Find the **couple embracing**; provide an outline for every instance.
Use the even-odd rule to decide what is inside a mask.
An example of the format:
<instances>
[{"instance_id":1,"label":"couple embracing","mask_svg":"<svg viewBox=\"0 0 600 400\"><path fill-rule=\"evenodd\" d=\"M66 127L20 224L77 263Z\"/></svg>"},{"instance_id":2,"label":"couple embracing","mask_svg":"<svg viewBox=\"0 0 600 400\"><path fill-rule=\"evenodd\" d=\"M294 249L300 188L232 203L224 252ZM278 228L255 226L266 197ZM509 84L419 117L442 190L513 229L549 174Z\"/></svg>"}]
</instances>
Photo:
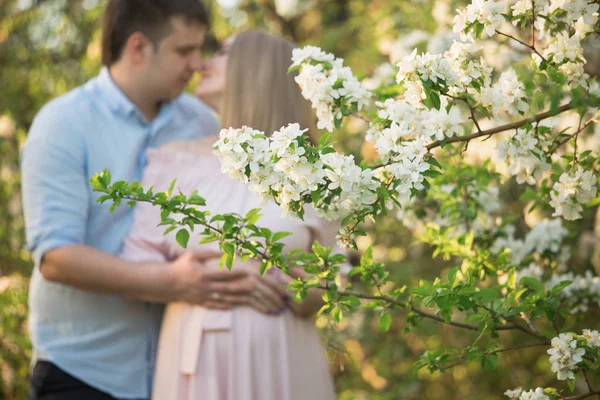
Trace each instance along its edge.
<instances>
[{"instance_id":1,"label":"couple embracing","mask_svg":"<svg viewBox=\"0 0 600 400\"><path fill-rule=\"evenodd\" d=\"M111 214L108 205L98 204L88 180L96 173L108 168L115 180L141 181L143 186L165 191L174 177L183 194L198 190L212 213L243 213L261 206L261 200L243 185L224 176L212 149L220 127L248 126L270 133L289 123L297 122L315 138L317 134L309 104L303 99L292 75L287 74L294 44L262 32L245 31L227 40L217 55L205 62L200 51L209 25L208 13L198 0L108 0L103 21L102 56L104 66L97 77L46 105L36 116L22 153L22 184L28 246L35 262L30 289L30 331L34 348L34 366L31 379L31 400L112 399L201 400L278 400L331 399L335 397L324 349L310 317L321 307L321 293L314 288L302 303L292 301L286 284L305 271L291 271L291 277L278 271L260 275L257 261L237 262L231 271L218 269L220 253L215 243L199 245L193 239L187 252L159 228L160 210L144 203L133 208L119 207ZM274 203L264 206L259 224L274 231L288 231L294 233L284 239L287 250L310 247L313 240L332 246L336 228L307 210L304 221L281 218L281 211ZM203 74L194 96L182 92L195 72Z\"/></svg>"}]
</instances>

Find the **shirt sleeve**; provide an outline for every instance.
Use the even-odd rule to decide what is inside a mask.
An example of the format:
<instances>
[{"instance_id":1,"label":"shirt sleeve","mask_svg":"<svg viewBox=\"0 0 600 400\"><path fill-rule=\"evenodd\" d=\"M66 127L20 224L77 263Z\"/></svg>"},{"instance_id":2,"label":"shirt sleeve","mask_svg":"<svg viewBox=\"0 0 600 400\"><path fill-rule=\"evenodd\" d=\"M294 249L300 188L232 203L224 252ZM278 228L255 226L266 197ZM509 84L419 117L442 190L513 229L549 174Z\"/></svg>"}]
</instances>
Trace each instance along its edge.
<instances>
[{"instance_id":1,"label":"shirt sleeve","mask_svg":"<svg viewBox=\"0 0 600 400\"><path fill-rule=\"evenodd\" d=\"M35 264L39 265L45 253L52 249L69 245L85 243L86 234L86 223L89 211L89 185L86 173L86 150L81 130L76 128L73 114L50 104L43 108L33 122L26 142L21 153L21 162L23 205L28 250L32 252Z\"/></svg>"}]
</instances>

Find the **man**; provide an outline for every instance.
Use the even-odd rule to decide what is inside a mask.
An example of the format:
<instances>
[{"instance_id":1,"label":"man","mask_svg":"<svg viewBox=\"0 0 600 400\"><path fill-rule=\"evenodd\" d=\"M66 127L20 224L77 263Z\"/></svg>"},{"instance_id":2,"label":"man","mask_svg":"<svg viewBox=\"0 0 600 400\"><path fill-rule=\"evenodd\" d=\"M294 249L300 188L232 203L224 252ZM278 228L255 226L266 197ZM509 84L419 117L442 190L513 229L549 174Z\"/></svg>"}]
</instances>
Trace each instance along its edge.
<instances>
[{"instance_id":1,"label":"man","mask_svg":"<svg viewBox=\"0 0 600 400\"><path fill-rule=\"evenodd\" d=\"M152 375L161 310L157 303L182 301L210 307L229 308L239 304L256 305L256 299L275 298L272 308L282 307L283 289L276 283L249 270L211 271L203 270L202 259L212 255L187 254L170 263L128 262L117 257L132 221L132 209L120 206L111 214L107 205L95 202L99 194L91 191L89 178L106 167L116 180L139 181L145 162L145 150L172 140L190 139L217 132L217 122L206 106L187 94L182 93L192 74L203 66L200 51L208 25L207 13L198 0L108 0L103 25L103 69L97 77L45 106L35 118L22 153L22 186L28 245L35 261L30 290L30 330L35 352L31 399L146 399L150 397Z\"/></svg>"}]
</instances>

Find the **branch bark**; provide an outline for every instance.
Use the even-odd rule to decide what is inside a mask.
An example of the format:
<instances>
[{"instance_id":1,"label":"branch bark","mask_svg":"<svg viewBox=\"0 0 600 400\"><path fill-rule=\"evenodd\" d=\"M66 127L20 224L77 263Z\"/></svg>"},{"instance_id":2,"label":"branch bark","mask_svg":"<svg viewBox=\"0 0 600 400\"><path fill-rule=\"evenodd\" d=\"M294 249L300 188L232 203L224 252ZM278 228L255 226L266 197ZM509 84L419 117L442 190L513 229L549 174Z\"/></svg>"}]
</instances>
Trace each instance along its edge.
<instances>
[{"instance_id":1,"label":"branch bark","mask_svg":"<svg viewBox=\"0 0 600 400\"><path fill-rule=\"evenodd\" d=\"M477 132L462 136L448 138L443 141L436 141L429 144L426 147L429 151L444 144L468 141L474 139L484 136L490 136L502 132L518 128L527 124L540 121L559 114L573 108L573 107L570 103L562 105L558 108L557 112L549 111L538 114L532 117L483 131Z\"/></svg>"}]
</instances>

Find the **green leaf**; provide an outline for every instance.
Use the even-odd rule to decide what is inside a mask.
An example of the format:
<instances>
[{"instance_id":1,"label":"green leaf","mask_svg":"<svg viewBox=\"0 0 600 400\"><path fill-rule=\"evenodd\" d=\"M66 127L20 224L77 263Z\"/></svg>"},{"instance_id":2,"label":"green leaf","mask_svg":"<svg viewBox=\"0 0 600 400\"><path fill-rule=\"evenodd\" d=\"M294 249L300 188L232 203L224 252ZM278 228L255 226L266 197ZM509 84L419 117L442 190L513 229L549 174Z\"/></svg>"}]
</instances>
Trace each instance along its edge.
<instances>
[{"instance_id":1,"label":"green leaf","mask_svg":"<svg viewBox=\"0 0 600 400\"><path fill-rule=\"evenodd\" d=\"M313 205L317 203L319 201L321 194L322 193L318 190L316 190L311 192L311 197Z\"/></svg>"},{"instance_id":2,"label":"green leaf","mask_svg":"<svg viewBox=\"0 0 600 400\"><path fill-rule=\"evenodd\" d=\"M363 268L370 267L373 263L372 247L370 245L365 251L361 258L360 265Z\"/></svg>"},{"instance_id":3,"label":"green leaf","mask_svg":"<svg viewBox=\"0 0 600 400\"><path fill-rule=\"evenodd\" d=\"M432 91L431 93L430 91L430 98L434 107L438 110L440 109L441 105L440 97L439 97L438 93Z\"/></svg>"},{"instance_id":4,"label":"green leaf","mask_svg":"<svg viewBox=\"0 0 600 400\"><path fill-rule=\"evenodd\" d=\"M391 314L387 312L384 312L380 317L379 321L379 325L380 331L384 332L388 332L391 325L392 319Z\"/></svg>"},{"instance_id":5,"label":"green leaf","mask_svg":"<svg viewBox=\"0 0 600 400\"><path fill-rule=\"evenodd\" d=\"M321 146L325 146L333 136L333 134L331 133L326 133L319 138L318 145Z\"/></svg>"},{"instance_id":6,"label":"green leaf","mask_svg":"<svg viewBox=\"0 0 600 400\"><path fill-rule=\"evenodd\" d=\"M558 293L571 284L572 284L572 281L568 280L564 280L552 287L551 292L553 295Z\"/></svg>"},{"instance_id":7,"label":"green leaf","mask_svg":"<svg viewBox=\"0 0 600 400\"><path fill-rule=\"evenodd\" d=\"M522 285L526 285L536 292L541 292L545 291L545 287L543 283L537 279L536 279L532 277L524 277L520 279L519 283Z\"/></svg>"},{"instance_id":8,"label":"green leaf","mask_svg":"<svg viewBox=\"0 0 600 400\"><path fill-rule=\"evenodd\" d=\"M527 201L536 200L538 197L538 193L531 188L532 187L527 187L524 193L520 196L519 200L522 201Z\"/></svg>"},{"instance_id":9,"label":"green leaf","mask_svg":"<svg viewBox=\"0 0 600 400\"><path fill-rule=\"evenodd\" d=\"M183 228L178 231L176 235L176 239L178 243L181 247L186 248L189 240L190 234L185 228Z\"/></svg>"},{"instance_id":10,"label":"green leaf","mask_svg":"<svg viewBox=\"0 0 600 400\"><path fill-rule=\"evenodd\" d=\"M457 266L458 267L454 267L449 271L448 276L448 280L450 284L454 284L459 267Z\"/></svg>"},{"instance_id":11,"label":"green leaf","mask_svg":"<svg viewBox=\"0 0 600 400\"><path fill-rule=\"evenodd\" d=\"M567 382L568 380L568 385L571 392L572 393L574 392L575 386L575 380L573 379L568 379Z\"/></svg>"},{"instance_id":12,"label":"green leaf","mask_svg":"<svg viewBox=\"0 0 600 400\"><path fill-rule=\"evenodd\" d=\"M272 241L275 242L276 242L286 237L291 235L291 232L276 232L272 237Z\"/></svg>"},{"instance_id":13,"label":"green leaf","mask_svg":"<svg viewBox=\"0 0 600 400\"><path fill-rule=\"evenodd\" d=\"M176 183L176 179L174 179L171 183L169 188L166 193L167 195L167 197L171 197L173 191Z\"/></svg>"},{"instance_id":14,"label":"green leaf","mask_svg":"<svg viewBox=\"0 0 600 400\"><path fill-rule=\"evenodd\" d=\"M336 129L340 129L341 128L342 120L337 118L334 118L334 125Z\"/></svg>"},{"instance_id":15,"label":"green leaf","mask_svg":"<svg viewBox=\"0 0 600 400\"><path fill-rule=\"evenodd\" d=\"M483 369L489 371L494 370L497 368L498 362L498 357L496 353L490 353L492 354L485 355L481 360L481 364Z\"/></svg>"}]
</instances>

